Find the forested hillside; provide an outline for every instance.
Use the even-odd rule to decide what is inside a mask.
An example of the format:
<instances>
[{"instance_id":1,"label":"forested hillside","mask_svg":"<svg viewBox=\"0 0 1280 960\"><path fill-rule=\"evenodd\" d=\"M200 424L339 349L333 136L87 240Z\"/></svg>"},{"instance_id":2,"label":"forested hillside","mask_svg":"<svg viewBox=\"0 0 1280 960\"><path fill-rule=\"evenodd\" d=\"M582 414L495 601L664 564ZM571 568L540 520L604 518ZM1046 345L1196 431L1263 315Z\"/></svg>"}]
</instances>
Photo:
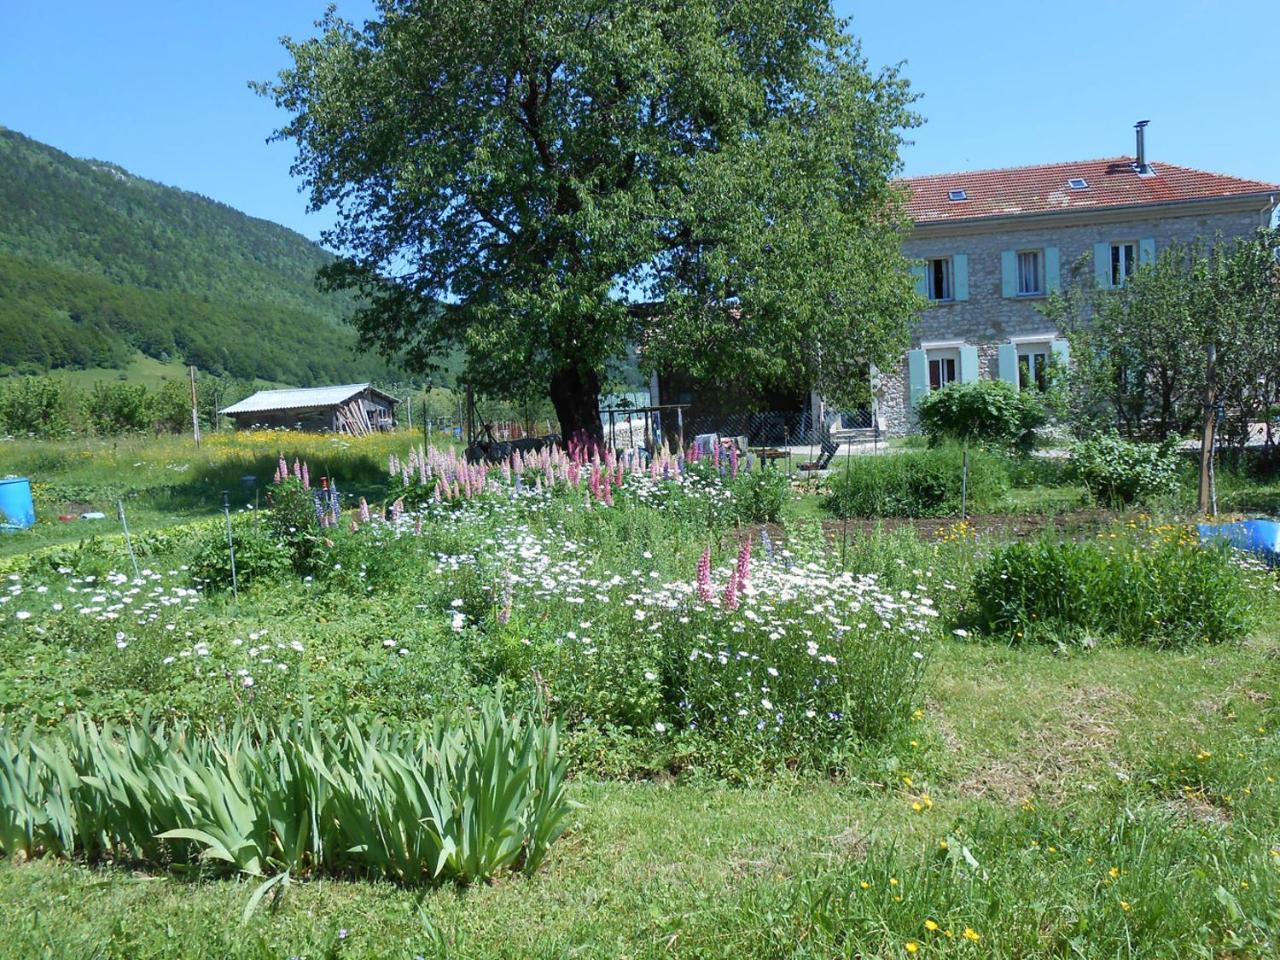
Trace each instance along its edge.
<instances>
[{"instance_id":1,"label":"forested hillside","mask_svg":"<svg viewBox=\"0 0 1280 960\"><path fill-rule=\"evenodd\" d=\"M303 236L201 196L137 178L113 164L79 160L13 131L0 129L0 373L37 372L60 368L121 367L138 351L161 360L180 359L215 374L301 384L386 377L391 373L379 359L355 353L355 335L343 322L351 302L316 290L313 275L330 255Z\"/></svg>"}]
</instances>

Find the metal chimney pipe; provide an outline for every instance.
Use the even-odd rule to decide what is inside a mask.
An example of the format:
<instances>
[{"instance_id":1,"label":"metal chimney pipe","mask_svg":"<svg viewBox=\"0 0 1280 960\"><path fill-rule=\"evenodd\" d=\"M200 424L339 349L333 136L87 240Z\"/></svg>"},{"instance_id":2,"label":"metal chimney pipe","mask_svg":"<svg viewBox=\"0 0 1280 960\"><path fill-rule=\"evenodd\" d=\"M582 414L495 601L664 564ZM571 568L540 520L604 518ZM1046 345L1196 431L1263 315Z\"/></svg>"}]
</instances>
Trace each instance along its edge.
<instances>
[{"instance_id":1,"label":"metal chimney pipe","mask_svg":"<svg viewBox=\"0 0 1280 960\"><path fill-rule=\"evenodd\" d=\"M1149 168L1146 161L1145 154L1145 128L1149 124L1150 120L1142 120L1135 123L1136 139L1136 146L1135 169L1140 174L1145 174L1149 172Z\"/></svg>"}]
</instances>

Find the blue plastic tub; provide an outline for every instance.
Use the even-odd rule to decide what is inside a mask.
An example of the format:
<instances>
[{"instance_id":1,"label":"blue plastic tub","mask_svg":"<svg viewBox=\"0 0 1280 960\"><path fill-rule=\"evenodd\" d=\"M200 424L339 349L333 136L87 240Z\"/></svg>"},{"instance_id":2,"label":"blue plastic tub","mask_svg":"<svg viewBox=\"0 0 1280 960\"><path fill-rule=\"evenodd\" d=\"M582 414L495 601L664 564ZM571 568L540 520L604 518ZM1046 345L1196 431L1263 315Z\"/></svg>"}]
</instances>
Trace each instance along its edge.
<instances>
[{"instance_id":1,"label":"blue plastic tub","mask_svg":"<svg viewBox=\"0 0 1280 960\"><path fill-rule=\"evenodd\" d=\"M1225 524L1199 524L1198 529L1201 542L1224 540L1235 548L1260 555L1264 559L1272 566L1280 564L1280 521L1261 519L1255 519L1241 522Z\"/></svg>"},{"instance_id":2,"label":"blue plastic tub","mask_svg":"<svg viewBox=\"0 0 1280 960\"><path fill-rule=\"evenodd\" d=\"M36 521L33 499L29 479L22 477L0 477L0 530L26 529L34 525Z\"/></svg>"}]
</instances>

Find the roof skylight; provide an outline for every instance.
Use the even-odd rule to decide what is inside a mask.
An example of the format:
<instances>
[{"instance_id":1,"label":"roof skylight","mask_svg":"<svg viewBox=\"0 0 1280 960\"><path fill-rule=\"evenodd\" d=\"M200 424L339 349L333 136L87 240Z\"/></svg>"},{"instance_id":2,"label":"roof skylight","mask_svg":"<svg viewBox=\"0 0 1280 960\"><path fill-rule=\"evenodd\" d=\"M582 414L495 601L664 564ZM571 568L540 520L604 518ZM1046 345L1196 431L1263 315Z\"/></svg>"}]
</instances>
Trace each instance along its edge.
<instances>
[{"instance_id":1,"label":"roof skylight","mask_svg":"<svg viewBox=\"0 0 1280 960\"><path fill-rule=\"evenodd\" d=\"M956 189L949 192L949 199L952 201L961 201L969 199L964 189Z\"/></svg>"},{"instance_id":2,"label":"roof skylight","mask_svg":"<svg viewBox=\"0 0 1280 960\"><path fill-rule=\"evenodd\" d=\"M1071 178L1069 181L1070 188L1074 190L1082 190L1088 188L1088 183L1086 179L1082 178Z\"/></svg>"}]
</instances>

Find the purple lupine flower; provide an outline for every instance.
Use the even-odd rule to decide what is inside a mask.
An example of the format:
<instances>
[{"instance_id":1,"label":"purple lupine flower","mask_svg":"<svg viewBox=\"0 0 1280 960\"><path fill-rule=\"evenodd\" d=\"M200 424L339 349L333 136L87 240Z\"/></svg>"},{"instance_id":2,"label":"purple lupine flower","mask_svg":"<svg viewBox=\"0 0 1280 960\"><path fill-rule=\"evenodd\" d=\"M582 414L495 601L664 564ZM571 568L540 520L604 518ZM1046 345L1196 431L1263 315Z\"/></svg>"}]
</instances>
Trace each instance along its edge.
<instances>
[{"instance_id":1,"label":"purple lupine flower","mask_svg":"<svg viewBox=\"0 0 1280 960\"><path fill-rule=\"evenodd\" d=\"M340 496L339 491L335 482L331 482L329 489L329 507L334 521L337 522L340 517Z\"/></svg>"},{"instance_id":2,"label":"purple lupine flower","mask_svg":"<svg viewBox=\"0 0 1280 960\"><path fill-rule=\"evenodd\" d=\"M762 540L762 545L765 555L768 560L772 561L774 557L773 545L768 533L767 528L762 526L761 530Z\"/></svg>"}]
</instances>

